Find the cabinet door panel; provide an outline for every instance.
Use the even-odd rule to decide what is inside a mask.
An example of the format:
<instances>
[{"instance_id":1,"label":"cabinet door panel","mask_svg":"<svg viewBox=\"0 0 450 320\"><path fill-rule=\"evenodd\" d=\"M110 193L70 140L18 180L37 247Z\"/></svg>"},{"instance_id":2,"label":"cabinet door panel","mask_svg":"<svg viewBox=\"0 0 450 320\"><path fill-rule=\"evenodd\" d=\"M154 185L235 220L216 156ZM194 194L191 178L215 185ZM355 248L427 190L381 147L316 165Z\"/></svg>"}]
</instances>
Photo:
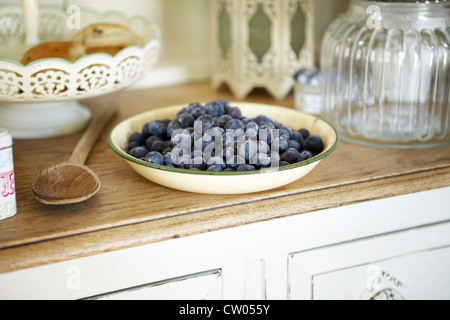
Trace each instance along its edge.
<instances>
[{"instance_id":1,"label":"cabinet door panel","mask_svg":"<svg viewBox=\"0 0 450 320\"><path fill-rule=\"evenodd\" d=\"M290 254L288 261L289 298L294 299L446 299L450 299L450 275L448 271L450 267L450 223L427 227L361 240Z\"/></svg>"},{"instance_id":2,"label":"cabinet door panel","mask_svg":"<svg viewBox=\"0 0 450 320\"><path fill-rule=\"evenodd\" d=\"M90 298L97 300L216 300L222 298L222 281L221 270L203 273L177 278L126 289Z\"/></svg>"},{"instance_id":3,"label":"cabinet door panel","mask_svg":"<svg viewBox=\"0 0 450 320\"><path fill-rule=\"evenodd\" d=\"M428 251L376 262L348 269L315 276L314 279L313 298L318 300L329 299L362 299L395 300L411 299L416 300L435 299L450 299L450 275L448 271L450 267L450 248Z\"/></svg>"}]
</instances>

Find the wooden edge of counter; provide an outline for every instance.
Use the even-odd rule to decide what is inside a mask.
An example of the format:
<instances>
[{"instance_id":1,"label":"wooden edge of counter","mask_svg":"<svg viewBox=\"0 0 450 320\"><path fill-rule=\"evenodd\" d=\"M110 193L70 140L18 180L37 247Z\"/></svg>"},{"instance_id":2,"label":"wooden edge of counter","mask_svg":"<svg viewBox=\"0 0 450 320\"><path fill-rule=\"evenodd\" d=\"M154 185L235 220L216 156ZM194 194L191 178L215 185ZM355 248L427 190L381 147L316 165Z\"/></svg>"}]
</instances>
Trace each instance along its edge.
<instances>
[{"instance_id":1,"label":"wooden edge of counter","mask_svg":"<svg viewBox=\"0 0 450 320\"><path fill-rule=\"evenodd\" d=\"M94 255L184 237L260 222L337 207L408 194L450 186L450 167L430 170L369 181L361 182L291 195L280 198L274 198L241 205L236 205L212 210L205 212L198 212L160 220L146 222L50 240L16 247L7 248L0 250L0 273L6 273ZM308 201L299 201L306 196Z\"/></svg>"}]
</instances>

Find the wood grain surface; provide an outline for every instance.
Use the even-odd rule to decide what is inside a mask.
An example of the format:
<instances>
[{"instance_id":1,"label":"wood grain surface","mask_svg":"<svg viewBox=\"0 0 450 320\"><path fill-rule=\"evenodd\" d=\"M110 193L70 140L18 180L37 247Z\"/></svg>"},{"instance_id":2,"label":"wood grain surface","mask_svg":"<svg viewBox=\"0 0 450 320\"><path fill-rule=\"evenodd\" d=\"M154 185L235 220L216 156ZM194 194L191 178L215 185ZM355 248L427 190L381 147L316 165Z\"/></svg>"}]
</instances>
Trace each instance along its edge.
<instances>
[{"instance_id":1,"label":"wood grain surface","mask_svg":"<svg viewBox=\"0 0 450 320\"><path fill-rule=\"evenodd\" d=\"M150 109L173 105L224 99L236 101L225 87L213 92L208 83L201 82L184 85L137 91L126 91L82 102L96 112L101 106L114 102L120 106L118 114L107 127L94 147L85 164L98 175L102 183L102 189L94 198L82 203L59 207L48 206L36 201L30 187L32 177L43 168L68 159L82 133L53 139L32 141L16 140L13 150L14 157L18 212L16 216L0 222L0 273L146 244L159 241L201 233L354 203L437 188L450 185L450 147L445 147L421 150L394 150L369 148L341 142L337 150L329 157L323 160L315 170L302 179L287 186L266 192L241 195L211 195L193 194L169 189L150 182L138 175L110 149L107 143L107 134L114 124L125 118ZM265 103L293 107L293 95L282 101L275 101L263 90L256 90L244 101Z\"/></svg>"}]
</instances>

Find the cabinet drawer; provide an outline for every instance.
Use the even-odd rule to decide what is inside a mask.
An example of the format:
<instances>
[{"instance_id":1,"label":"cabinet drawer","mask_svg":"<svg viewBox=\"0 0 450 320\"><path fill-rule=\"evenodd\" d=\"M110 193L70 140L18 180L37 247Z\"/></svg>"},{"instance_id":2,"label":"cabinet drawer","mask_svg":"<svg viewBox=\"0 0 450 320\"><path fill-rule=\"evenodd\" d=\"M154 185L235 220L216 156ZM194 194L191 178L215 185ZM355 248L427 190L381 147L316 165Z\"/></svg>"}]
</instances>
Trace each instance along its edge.
<instances>
[{"instance_id":1,"label":"cabinet drawer","mask_svg":"<svg viewBox=\"0 0 450 320\"><path fill-rule=\"evenodd\" d=\"M222 298L222 276L220 270L215 270L157 282L134 287L121 290L89 298L87 299L104 300L216 300Z\"/></svg>"},{"instance_id":2,"label":"cabinet drawer","mask_svg":"<svg viewBox=\"0 0 450 320\"><path fill-rule=\"evenodd\" d=\"M393 299L450 299L450 275L448 271L450 267L450 223L437 225L350 242L291 254L288 259L288 290L290 299Z\"/></svg>"}]
</instances>

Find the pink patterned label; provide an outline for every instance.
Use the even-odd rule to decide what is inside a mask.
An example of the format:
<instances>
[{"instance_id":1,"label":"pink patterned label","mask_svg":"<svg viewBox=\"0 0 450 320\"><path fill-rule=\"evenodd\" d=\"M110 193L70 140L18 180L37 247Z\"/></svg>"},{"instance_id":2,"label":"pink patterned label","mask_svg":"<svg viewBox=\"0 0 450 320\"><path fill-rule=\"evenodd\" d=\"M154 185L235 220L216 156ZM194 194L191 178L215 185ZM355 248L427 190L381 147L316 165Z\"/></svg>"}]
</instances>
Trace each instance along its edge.
<instances>
[{"instance_id":1,"label":"pink patterned label","mask_svg":"<svg viewBox=\"0 0 450 320\"><path fill-rule=\"evenodd\" d=\"M1 196L5 198L7 197L15 194L15 187L14 172L15 171L11 170L3 173L0 173L0 192Z\"/></svg>"}]
</instances>

